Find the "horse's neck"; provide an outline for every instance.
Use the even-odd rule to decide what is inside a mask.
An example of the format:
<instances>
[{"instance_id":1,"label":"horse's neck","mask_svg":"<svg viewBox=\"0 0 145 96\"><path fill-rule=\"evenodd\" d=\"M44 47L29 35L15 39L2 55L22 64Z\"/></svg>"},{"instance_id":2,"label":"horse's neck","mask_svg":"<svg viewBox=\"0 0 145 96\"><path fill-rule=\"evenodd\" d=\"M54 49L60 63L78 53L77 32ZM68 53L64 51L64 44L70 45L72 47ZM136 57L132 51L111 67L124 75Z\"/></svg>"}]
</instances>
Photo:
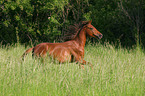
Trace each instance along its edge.
<instances>
[{"instance_id":1,"label":"horse's neck","mask_svg":"<svg viewBox=\"0 0 145 96\"><path fill-rule=\"evenodd\" d=\"M76 37L75 40L79 45L79 46L84 48L86 41L86 33L84 29L82 29Z\"/></svg>"}]
</instances>

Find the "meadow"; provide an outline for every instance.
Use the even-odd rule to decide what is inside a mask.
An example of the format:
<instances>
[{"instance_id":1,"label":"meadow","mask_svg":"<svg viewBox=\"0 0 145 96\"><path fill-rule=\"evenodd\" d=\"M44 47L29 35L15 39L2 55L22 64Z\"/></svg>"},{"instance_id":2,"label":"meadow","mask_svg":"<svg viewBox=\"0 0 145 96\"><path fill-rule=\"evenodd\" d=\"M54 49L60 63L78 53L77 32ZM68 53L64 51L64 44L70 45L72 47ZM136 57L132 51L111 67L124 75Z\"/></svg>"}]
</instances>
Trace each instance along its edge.
<instances>
[{"instance_id":1,"label":"meadow","mask_svg":"<svg viewBox=\"0 0 145 96\"><path fill-rule=\"evenodd\" d=\"M40 59L36 59L32 58L31 54L27 55L24 61L21 61L20 57L26 49L31 47L26 48L22 45L4 46L0 46L0 96L145 96L145 54L143 50L134 48L135 49L129 49L117 48L107 43L103 45L101 44L91 45L93 44L87 44L85 48L85 60L93 64L93 70L87 65L85 65L85 69L81 69L78 64L74 63L69 63L59 64L55 62L48 57L43 64Z\"/></svg>"}]
</instances>

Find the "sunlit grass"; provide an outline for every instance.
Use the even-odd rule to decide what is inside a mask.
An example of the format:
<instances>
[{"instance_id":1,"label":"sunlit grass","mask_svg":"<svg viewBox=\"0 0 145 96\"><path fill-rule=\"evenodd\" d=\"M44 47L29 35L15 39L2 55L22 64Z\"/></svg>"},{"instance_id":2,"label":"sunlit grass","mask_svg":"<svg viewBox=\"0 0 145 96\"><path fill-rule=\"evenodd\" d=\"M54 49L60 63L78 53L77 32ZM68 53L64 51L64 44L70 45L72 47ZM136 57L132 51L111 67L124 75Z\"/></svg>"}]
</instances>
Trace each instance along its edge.
<instances>
[{"instance_id":1,"label":"sunlit grass","mask_svg":"<svg viewBox=\"0 0 145 96\"><path fill-rule=\"evenodd\" d=\"M11 46L0 48L0 96L17 95L25 96L26 95L31 96L35 96L39 95L48 96L98 96L107 95L123 96L127 95L127 96L131 95L136 96L144 96L145 84L145 54L140 50L137 51L136 49L132 50L128 50L120 48L116 49L111 45L107 44L101 45L102 44L94 45L88 44L85 48L85 60L92 63L94 65L92 70L89 66L85 65L85 70L79 68L79 65L74 63L57 64L57 62L53 62L49 59L45 61L43 65L41 60L32 58L30 53L23 62L20 59L20 57L23 53L26 50L24 46Z\"/></svg>"}]
</instances>

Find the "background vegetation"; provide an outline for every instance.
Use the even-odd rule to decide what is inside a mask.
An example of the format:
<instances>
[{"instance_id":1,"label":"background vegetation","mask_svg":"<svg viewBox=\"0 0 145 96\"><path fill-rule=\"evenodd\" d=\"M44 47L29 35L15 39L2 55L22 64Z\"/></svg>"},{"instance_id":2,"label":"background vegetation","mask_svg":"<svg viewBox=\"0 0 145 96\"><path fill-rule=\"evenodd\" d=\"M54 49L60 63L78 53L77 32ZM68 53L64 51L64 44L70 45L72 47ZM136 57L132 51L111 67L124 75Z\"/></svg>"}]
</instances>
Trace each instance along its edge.
<instances>
[{"instance_id":1,"label":"background vegetation","mask_svg":"<svg viewBox=\"0 0 145 96\"><path fill-rule=\"evenodd\" d=\"M145 26L144 28L145 22L145 1L143 0L1 0L0 3L0 42L2 42L2 44L6 44L10 43L10 44L18 42L21 43L28 43L33 42L35 45L35 42L52 42L55 40L59 41L63 41L63 37L66 31L65 31L69 25L83 20L93 20L92 24L104 35L103 39L101 40L102 42L107 41L112 42L117 45L121 42L121 45L126 47L134 45L145 45ZM92 39L92 41L96 41L94 40Z\"/></svg>"}]
</instances>

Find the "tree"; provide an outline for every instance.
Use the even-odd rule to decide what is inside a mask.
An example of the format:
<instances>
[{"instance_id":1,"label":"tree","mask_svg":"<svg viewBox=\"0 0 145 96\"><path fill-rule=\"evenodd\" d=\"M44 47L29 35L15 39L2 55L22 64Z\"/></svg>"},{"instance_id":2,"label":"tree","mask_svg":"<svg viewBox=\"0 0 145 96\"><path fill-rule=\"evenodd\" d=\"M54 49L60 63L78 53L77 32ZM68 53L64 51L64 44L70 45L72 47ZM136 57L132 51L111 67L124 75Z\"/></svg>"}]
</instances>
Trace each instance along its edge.
<instances>
[{"instance_id":1,"label":"tree","mask_svg":"<svg viewBox=\"0 0 145 96\"><path fill-rule=\"evenodd\" d=\"M145 0L90 0L1 0L0 3L0 41L6 44L9 43L14 43L18 42L22 43L26 43L30 41L33 42L37 41L40 42L54 42L52 41L57 40L61 41L67 32L66 30L69 25L80 22L81 21L88 20L92 20L92 24L102 33L103 33L103 37L100 41L106 42L106 40L117 45L120 43L124 46L131 46L136 44L138 47L141 42L144 46L145 44L145 34L144 32L145 28L144 23L145 25ZM92 39L93 42L97 39Z\"/></svg>"},{"instance_id":2,"label":"tree","mask_svg":"<svg viewBox=\"0 0 145 96\"><path fill-rule=\"evenodd\" d=\"M46 41L52 41L57 38L56 37L60 35L61 33L59 29L62 25L61 19L64 6L68 4L68 0L4 0L0 1L0 8L1 12L0 15L1 19L0 24L0 37L1 35L0 41L2 41L5 43L12 43L19 42L24 43L30 41L30 40L34 42L36 40L45 42Z\"/></svg>"},{"instance_id":3,"label":"tree","mask_svg":"<svg viewBox=\"0 0 145 96\"><path fill-rule=\"evenodd\" d=\"M144 4L145 4L144 0L137 0L139 1L135 0L128 0L130 1L126 0L120 0L120 2L118 4L120 9L122 13L122 17L123 15L127 20L126 19L127 24L129 24L132 28L132 32L133 32L136 39L136 43L137 47L140 45L141 41L141 33L143 33L144 29L143 31L144 25L145 15Z\"/></svg>"}]
</instances>

